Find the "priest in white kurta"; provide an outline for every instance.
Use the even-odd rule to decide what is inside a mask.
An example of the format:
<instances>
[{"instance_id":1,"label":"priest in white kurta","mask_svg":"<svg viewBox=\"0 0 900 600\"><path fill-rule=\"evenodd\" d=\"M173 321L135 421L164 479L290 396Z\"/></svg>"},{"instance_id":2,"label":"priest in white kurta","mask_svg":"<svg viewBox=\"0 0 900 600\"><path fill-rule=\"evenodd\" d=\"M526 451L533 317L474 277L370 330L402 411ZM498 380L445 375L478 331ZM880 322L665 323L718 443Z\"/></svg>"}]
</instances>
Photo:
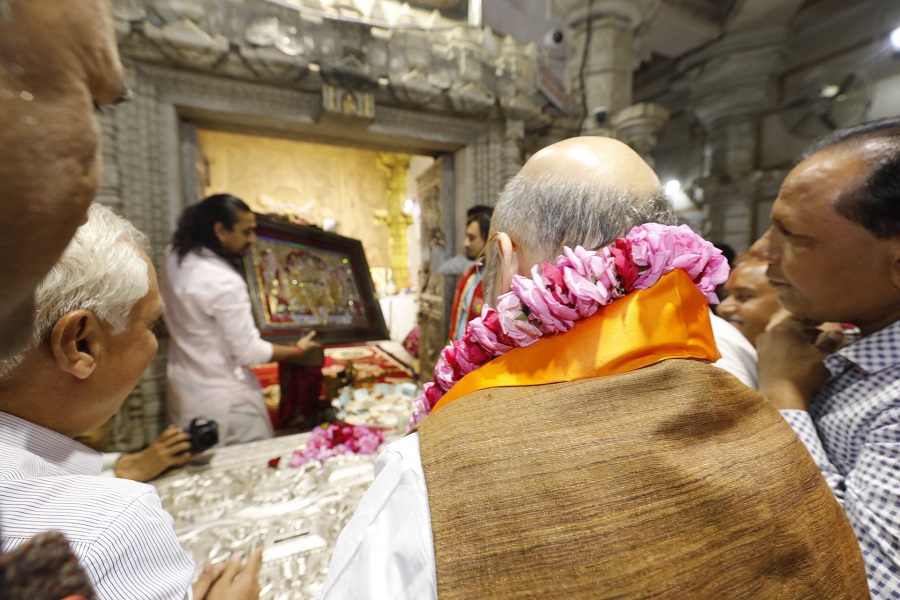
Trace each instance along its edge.
<instances>
[{"instance_id":1,"label":"priest in white kurta","mask_svg":"<svg viewBox=\"0 0 900 600\"><path fill-rule=\"evenodd\" d=\"M171 337L168 352L167 381L167 411L170 421L186 429L197 416L218 422L220 442L226 444L249 442L271 437L273 432L260 385L249 367L254 364L295 359L318 344L312 340L316 332L310 332L292 345L273 344L263 340L252 315L248 287L233 263L246 253L255 241L256 217L248 206L236 196L217 194L187 208L181 216L161 274L160 290L165 303L164 318Z\"/></svg>"},{"instance_id":2,"label":"priest in white kurta","mask_svg":"<svg viewBox=\"0 0 900 600\"><path fill-rule=\"evenodd\" d=\"M253 319L247 286L237 271L223 258L204 248L187 254L180 263L176 251L169 250L161 276L161 291L164 301L164 316L170 336L167 370L167 413L170 421L183 428L188 427L192 419L202 417L215 420L219 425L220 440L226 443L246 442L271 437L272 429L260 384L248 366L271 361L273 353L273 344L262 339Z\"/></svg>"}]
</instances>

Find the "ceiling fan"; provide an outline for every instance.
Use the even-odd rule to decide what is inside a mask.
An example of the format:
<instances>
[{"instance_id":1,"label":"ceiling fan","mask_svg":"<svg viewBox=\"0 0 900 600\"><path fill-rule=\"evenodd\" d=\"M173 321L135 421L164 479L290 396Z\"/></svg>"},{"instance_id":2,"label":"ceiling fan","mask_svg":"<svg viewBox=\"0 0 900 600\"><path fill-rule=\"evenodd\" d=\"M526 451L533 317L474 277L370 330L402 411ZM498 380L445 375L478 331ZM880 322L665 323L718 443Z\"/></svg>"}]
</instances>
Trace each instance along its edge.
<instances>
[{"instance_id":1,"label":"ceiling fan","mask_svg":"<svg viewBox=\"0 0 900 600\"><path fill-rule=\"evenodd\" d=\"M802 79L790 92L778 110L787 129L794 134L812 138L828 133L838 128L860 122L863 118L870 104L872 95L872 84L868 76L858 70L847 72L842 75L817 70Z\"/></svg>"}]
</instances>

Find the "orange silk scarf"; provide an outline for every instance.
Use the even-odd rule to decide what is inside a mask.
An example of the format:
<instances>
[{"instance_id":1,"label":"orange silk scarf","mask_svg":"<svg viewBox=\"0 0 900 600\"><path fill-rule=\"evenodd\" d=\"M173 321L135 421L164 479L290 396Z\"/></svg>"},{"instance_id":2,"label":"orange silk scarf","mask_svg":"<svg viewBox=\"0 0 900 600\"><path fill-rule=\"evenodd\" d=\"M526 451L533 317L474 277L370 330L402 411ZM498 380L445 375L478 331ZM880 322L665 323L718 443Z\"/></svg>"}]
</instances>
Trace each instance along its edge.
<instances>
[{"instance_id":1,"label":"orange silk scarf","mask_svg":"<svg viewBox=\"0 0 900 600\"><path fill-rule=\"evenodd\" d=\"M437 410L458 399L479 390L499 387L528 386L579 380L628 372L671 358L689 358L714 361L720 358L713 336L707 301L683 271L679 269L664 276L651 288L633 292L599 309L595 315L578 323L569 332L542 339L526 348L516 348L496 358L463 377L438 401L433 410Z\"/></svg>"}]
</instances>

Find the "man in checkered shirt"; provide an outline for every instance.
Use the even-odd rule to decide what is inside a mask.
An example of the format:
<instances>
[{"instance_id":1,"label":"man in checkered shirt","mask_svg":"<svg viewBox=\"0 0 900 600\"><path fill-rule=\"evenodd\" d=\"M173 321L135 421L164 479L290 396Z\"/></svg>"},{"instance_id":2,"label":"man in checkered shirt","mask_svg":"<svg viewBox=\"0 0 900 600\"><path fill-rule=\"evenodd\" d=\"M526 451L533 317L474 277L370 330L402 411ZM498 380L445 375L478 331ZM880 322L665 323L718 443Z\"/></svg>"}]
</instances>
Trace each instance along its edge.
<instances>
[{"instance_id":1,"label":"man in checkered shirt","mask_svg":"<svg viewBox=\"0 0 900 600\"><path fill-rule=\"evenodd\" d=\"M760 391L779 409L811 453L854 527L864 555L872 598L900 599L900 117L839 130L816 143L785 180L771 212L772 226L751 250L769 263L766 275L793 316L758 338ZM835 334L823 335L815 325L827 321L856 324L863 337L830 355L826 351L837 347Z\"/></svg>"}]
</instances>

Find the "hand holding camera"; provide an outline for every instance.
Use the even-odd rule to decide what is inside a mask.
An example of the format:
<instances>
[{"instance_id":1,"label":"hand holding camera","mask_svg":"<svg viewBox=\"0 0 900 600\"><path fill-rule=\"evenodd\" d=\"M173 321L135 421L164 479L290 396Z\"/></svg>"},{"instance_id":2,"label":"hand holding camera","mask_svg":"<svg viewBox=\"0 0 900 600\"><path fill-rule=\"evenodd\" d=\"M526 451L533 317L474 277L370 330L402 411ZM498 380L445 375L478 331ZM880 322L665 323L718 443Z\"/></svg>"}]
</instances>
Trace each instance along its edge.
<instances>
[{"instance_id":1,"label":"hand holding camera","mask_svg":"<svg viewBox=\"0 0 900 600\"><path fill-rule=\"evenodd\" d=\"M216 421L199 417L192 420L187 433L190 435L191 445L191 453L196 454L204 451L214 446L219 442L218 427Z\"/></svg>"}]
</instances>

